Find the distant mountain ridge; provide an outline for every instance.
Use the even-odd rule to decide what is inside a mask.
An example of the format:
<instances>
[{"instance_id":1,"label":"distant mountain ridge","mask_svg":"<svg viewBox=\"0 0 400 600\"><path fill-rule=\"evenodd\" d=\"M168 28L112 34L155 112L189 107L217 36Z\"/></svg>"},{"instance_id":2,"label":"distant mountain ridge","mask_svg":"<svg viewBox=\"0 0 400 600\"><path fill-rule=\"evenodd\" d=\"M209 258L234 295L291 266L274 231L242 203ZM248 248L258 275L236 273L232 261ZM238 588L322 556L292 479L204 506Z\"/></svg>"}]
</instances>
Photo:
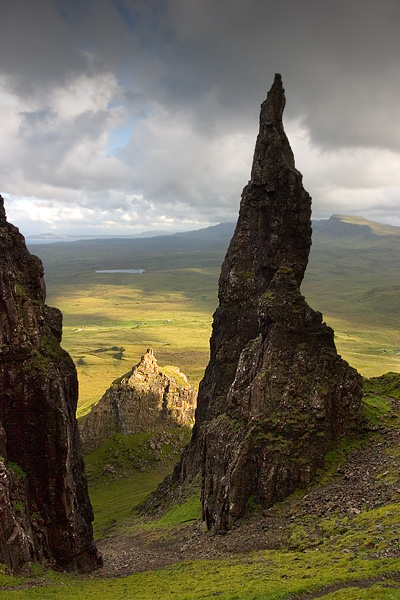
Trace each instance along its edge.
<instances>
[{"instance_id":1,"label":"distant mountain ridge","mask_svg":"<svg viewBox=\"0 0 400 600\"><path fill-rule=\"evenodd\" d=\"M98 236L92 235L72 236L68 234L58 234L48 233L26 236L26 240L28 244L52 243L67 242L71 244L75 242L96 242L116 240L129 242L133 241L155 243L159 240L164 242L168 238L167 244L171 246L177 245L202 246L210 244L228 245L236 224L232 222L223 222L216 225L204 228L182 232L173 232L149 231L131 235L108 235ZM313 234L325 233L342 237L359 235L365 236L393 236L400 237L400 227L376 222L358 216L333 214L329 219L312 220Z\"/></svg>"},{"instance_id":2,"label":"distant mountain ridge","mask_svg":"<svg viewBox=\"0 0 400 600\"><path fill-rule=\"evenodd\" d=\"M50 242L67 241L102 239L112 239L116 238L127 239L137 239L153 237L158 237L166 235L172 235L176 233L176 231L172 231L167 233L159 230L152 230L134 234L118 235L95 235L83 234L74 236L69 234L57 233L46 233L29 235L25 238L28 243L44 241Z\"/></svg>"},{"instance_id":3,"label":"distant mountain ridge","mask_svg":"<svg viewBox=\"0 0 400 600\"><path fill-rule=\"evenodd\" d=\"M313 229L316 233L320 232L334 234L340 236L356 235L371 236L400 236L400 227L378 223L358 216L342 215L334 214L327 220L323 220L313 221Z\"/></svg>"}]
</instances>

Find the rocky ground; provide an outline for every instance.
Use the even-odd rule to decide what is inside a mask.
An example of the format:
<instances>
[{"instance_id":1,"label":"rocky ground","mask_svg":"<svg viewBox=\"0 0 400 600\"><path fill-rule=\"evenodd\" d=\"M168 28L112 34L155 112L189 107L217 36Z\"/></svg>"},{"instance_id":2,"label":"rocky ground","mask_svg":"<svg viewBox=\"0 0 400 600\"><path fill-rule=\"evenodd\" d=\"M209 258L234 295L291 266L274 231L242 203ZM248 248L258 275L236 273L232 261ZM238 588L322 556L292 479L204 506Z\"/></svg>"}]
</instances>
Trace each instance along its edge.
<instances>
[{"instance_id":1,"label":"rocky ground","mask_svg":"<svg viewBox=\"0 0 400 600\"><path fill-rule=\"evenodd\" d=\"M291 548L296 549L298 543L292 534L296 527L304 528L308 535L307 544L315 546L322 542L317 537L327 539L327 534L317 524L330 519L345 520L350 530L355 518L362 512L392 504L400 500L400 481L398 471L398 456L400 445L400 430L396 428L399 402L393 400L393 410L387 422L394 426L372 426L368 436L368 442L349 454L347 458L325 484L315 483L306 490L295 494L285 502L263 512L257 509L225 534L210 535L201 522L189 523L170 529L137 529L138 533L111 535L99 541L98 545L104 560L104 567L96 575L104 577L122 576L141 571L158 568L182 560L222 558L264 549ZM376 550L375 556L400 557L399 545L392 538L391 543ZM374 522L374 529L384 527Z\"/></svg>"}]
</instances>

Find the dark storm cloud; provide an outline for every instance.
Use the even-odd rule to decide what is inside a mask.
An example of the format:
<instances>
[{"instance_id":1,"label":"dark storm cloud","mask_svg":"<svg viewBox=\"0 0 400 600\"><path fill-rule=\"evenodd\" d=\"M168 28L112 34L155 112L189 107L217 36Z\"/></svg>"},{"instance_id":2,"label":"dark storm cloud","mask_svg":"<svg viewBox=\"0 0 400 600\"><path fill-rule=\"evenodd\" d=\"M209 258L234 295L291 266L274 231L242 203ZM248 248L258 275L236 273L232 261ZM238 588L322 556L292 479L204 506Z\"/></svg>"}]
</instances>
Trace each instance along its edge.
<instances>
[{"instance_id":1,"label":"dark storm cloud","mask_svg":"<svg viewBox=\"0 0 400 600\"><path fill-rule=\"evenodd\" d=\"M379 145L399 148L399 130L391 125L399 118L400 67L398 59L400 48L399 36L400 6L397 2L361 0L326 2L306 0L302 2L284 1L279 2L237 1L216 3L211 0L201 2L181 0L170 4L169 18L175 29L174 44L169 65L174 67L165 77L165 88L171 97L195 106L211 100L215 107L211 119L230 119L234 116L244 119L253 112L255 97L262 101L276 71L282 72L289 99L285 116L302 118L310 129L313 140L325 146L352 145Z\"/></svg>"},{"instance_id":2,"label":"dark storm cloud","mask_svg":"<svg viewBox=\"0 0 400 600\"><path fill-rule=\"evenodd\" d=\"M282 73L288 99L285 115L299 167L307 178L304 182L314 197L314 208L324 214L345 208L389 218L399 218L399 182L395 181L399 160L400 43L399 38L400 4L395 0L354 0L327 2L312 0L219 0L16 0L0 3L0 82L4 98L1 125L9 152L0 153L8 193L17 197L28 196L64 205L108 211L120 207L128 224L138 202L143 202L142 219L148 223L190 220L201 223L235 218L241 189L248 179L260 105L277 71ZM132 137L125 147L110 148L111 133L125 128Z\"/></svg>"}]
</instances>

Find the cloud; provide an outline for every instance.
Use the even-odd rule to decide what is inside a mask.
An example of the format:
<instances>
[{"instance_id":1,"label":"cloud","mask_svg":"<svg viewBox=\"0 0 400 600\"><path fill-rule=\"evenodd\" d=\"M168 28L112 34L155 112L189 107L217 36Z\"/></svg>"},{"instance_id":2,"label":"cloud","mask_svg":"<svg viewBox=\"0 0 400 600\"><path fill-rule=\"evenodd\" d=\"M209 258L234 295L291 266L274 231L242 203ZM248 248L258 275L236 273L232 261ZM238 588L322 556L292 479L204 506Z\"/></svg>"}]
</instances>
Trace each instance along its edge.
<instances>
[{"instance_id":1,"label":"cloud","mask_svg":"<svg viewBox=\"0 0 400 600\"><path fill-rule=\"evenodd\" d=\"M337 0L332 4L313 0L282 0L278 4L269 0L85 0L77 3L64 0L15 0L2 9L0 28L0 105L2 193L9 194L8 215L25 231L53 228L65 231L76 223L91 232L105 228L126 233L130 228L181 227L235 220L242 190L248 179L258 123L258 111L277 70L282 73L287 94L286 127L304 183L313 196L314 216L325 216L337 212L356 213L393 223L400 218L400 154L399 109L400 83L398 26L400 6L396 0Z\"/></svg>"}]
</instances>

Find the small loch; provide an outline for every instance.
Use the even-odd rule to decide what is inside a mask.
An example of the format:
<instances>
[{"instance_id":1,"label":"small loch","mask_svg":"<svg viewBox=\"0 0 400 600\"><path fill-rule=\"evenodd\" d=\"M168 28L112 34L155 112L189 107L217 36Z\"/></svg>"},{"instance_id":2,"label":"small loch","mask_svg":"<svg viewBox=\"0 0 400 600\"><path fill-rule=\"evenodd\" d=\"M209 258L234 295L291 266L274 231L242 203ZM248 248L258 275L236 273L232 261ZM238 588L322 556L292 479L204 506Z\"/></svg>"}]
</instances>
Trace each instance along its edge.
<instances>
[{"instance_id":1,"label":"small loch","mask_svg":"<svg viewBox=\"0 0 400 600\"><path fill-rule=\"evenodd\" d=\"M96 273L108 273L106 274L115 273L121 273L136 274L140 274L145 272L145 270L143 269L113 269L109 270L95 270Z\"/></svg>"}]
</instances>

